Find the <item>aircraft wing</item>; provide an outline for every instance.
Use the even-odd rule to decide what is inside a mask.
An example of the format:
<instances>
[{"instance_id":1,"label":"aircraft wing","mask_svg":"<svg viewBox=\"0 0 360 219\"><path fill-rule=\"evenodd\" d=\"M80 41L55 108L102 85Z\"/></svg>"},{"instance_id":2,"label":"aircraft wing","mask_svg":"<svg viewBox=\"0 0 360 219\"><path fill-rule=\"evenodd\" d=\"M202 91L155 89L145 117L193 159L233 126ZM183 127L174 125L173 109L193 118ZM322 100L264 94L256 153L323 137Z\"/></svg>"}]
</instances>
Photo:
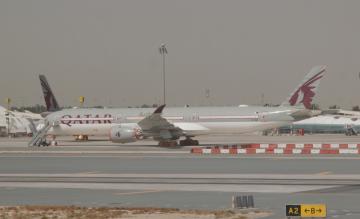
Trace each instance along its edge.
<instances>
[{"instance_id":1,"label":"aircraft wing","mask_svg":"<svg viewBox=\"0 0 360 219\"><path fill-rule=\"evenodd\" d=\"M163 136L161 137L167 138L172 134L170 133L178 132L182 132L182 130L178 127L174 126L174 125L164 118L161 115L165 105L162 105L157 108L152 114L139 121L138 124L145 133L152 133L158 136Z\"/></svg>"}]
</instances>

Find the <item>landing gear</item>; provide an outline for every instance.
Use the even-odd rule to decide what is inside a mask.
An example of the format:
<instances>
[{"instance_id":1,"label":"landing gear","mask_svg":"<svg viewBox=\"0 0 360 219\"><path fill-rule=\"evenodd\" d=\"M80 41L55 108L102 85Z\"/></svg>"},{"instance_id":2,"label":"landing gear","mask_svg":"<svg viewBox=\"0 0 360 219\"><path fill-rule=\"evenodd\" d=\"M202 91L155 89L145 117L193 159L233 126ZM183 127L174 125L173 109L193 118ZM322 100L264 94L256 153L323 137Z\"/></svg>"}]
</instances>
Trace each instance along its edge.
<instances>
[{"instance_id":1,"label":"landing gear","mask_svg":"<svg viewBox=\"0 0 360 219\"><path fill-rule=\"evenodd\" d=\"M158 145L161 147L174 147L178 146L178 144L176 140L167 140L163 141L159 141Z\"/></svg>"},{"instance_id":2,"label":"landing gear","mask_svg":"<svg viewBox=\"0 0 360 219\"><path fill-rule=\"evenodd\" d=\"M355 130L355 129L351 127L351 128L346 129L345 131L345 135L348 136L357 136L358 134Z\"/></svg>"},{"instance_id":3,"label":"landing gear","mask_svg":"<svg viewBox=\"0 0 360 219\"><path fill-rule=\"evenodd\" d=\"M49 145L54 146L58 146L58 142L56 140L56 136L54 135L52 135L52 138Z\"/></svg>"},{"instance_id":4,"label":"landing gear","mask_svg":"<svg viewBox=\"0 0 360 219\"><path fill-rule=\"evenodd\" d=\"M88 141L88 136L86 135L76 135L75 138L76 141Z\"/></svg>"},{"instance_id":5,"label":"landing gear","mask_svg":"<svg viewBox=\"0 0 360 219\"><path fill-rule=\"evenodd\" d=\"M199 145L199 141L198 140L194 140L189 137L185 137L187 138L183 140L180 140L180 145L183 146L195 146Z\"/></svg>"},{"instance_id":6,"label":"landing gear","mask_svg":"<svg viewBox=\"0 0 360 219\"><path fill-rule=\"evenodd\" d=\"M42 140L38 146L38 147L43 146L44 147L49 146L49 143L45 140L47 139L43 140Z\"/></svg>"}]
</instances>

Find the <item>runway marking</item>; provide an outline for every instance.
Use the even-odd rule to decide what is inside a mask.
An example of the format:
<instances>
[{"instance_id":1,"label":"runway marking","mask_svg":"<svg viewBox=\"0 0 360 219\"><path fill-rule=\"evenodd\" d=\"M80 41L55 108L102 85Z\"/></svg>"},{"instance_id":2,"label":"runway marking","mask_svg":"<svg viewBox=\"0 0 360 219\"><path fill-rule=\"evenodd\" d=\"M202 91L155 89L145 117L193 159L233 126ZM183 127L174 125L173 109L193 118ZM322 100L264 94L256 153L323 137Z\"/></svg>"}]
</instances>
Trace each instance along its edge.
<instances>
[{"instance_id":1,"label":"runway marking","mask_svg":"<svg viewBox=\"0 0 360 219\"><path fill-rule=\"evenodd\" d=\"M99 174L99 171L91 171L87 172L80 172L76 174Z\"/></svg>"},{"instance_id":2,"label":"runway marking","mask_svg":"<svg viewBox=\"0 0 360 219\"><path fill-rule=\"evenodd\" d=\"M136 173L100 173L96 174L76 173L2 173L0 177L14 177L21 178L23 181L26 177L37 178L80 178L130 178L145 179L149 178L168 179L214 179L218 180L223 179L234 179L257 180L351 180L360 181L360 174L330 174L328 175L310 174L246 174L221 173L221 174L193 173L144 173L140 174Z\"/></svg>"},{"instance_id":3,"label":"runway marking","mask_svg":"<svg viewBox=\"0 0 360 219\"><path fill-rule=\"evenodd\" d=\"M43 188L52 189L78 189L101 190L117 190L140 191L148 190L146 191L163 190L169 191L192 192L237 192L276 193L280 193L285 194L315 190L334 188L338 186L302 185L224 185L218 184L214 185L208 184L164 184L160 183L154 184L134 184L102 183L74 183L40 182L0 182L0 188L30 188L45 189Z\"/></svg>"},{"instance_id":4,"label":"runway marking","mask_svg":"<svg viewBox=\"0 0 360 219\"><path fill-rule=\"evenodd\" d=\"M113 194L118 195L133 195L142 194L155 193L162 192L166 190L148 190L150 191L145 191L131 192L115 193Z\"/></svg>"},{"instance_id":5,"label":"runway marking","mask_svg":"<svg viewBox=\"0 0 360 219\"><path fill-rule=\"evenodd\" d=\"M330 171L323 171L325 172L320 172L315 175L328 175L333 173Z\"/></svg>"}]
</instances>

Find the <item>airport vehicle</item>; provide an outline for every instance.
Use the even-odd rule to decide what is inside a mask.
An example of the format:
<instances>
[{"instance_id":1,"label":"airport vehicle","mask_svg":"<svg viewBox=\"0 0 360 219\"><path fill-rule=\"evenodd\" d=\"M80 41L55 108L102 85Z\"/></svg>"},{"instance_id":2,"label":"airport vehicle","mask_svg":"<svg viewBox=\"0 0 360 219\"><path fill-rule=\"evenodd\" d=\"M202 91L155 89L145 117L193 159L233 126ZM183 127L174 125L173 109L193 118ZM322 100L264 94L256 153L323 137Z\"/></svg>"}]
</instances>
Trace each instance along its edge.
<instances>
[{"instance_id":1,"label":"airport vehicle","mask_svg":"<svg viewBox=\"0 0 360 219\"><path fill-rule=\"evenodd\" d=\"M65 109L49 114L46 118L46 124L29 143L29 145L36 145L48 134L55 136L77 135L80 134L87 136L108 136L112 142L123 143L133 142L147 138L151 138L159 142L159 146L175 146L180 138L186 138L179 142L181 146L192 145L198 145L199 141L191 139L199 135L229 133L244 133L258 131L282 126L304 118L308 118L311 114L310 108L320 82L325 73L325 66L316 66L308 73L303 81L291 94L289 98L278 107L248 106L241 105L237 107L173 107L165 108L165 105L159 106L156 110L143 108L96 109L92 108Z\"/></svg>"}]
</instances>

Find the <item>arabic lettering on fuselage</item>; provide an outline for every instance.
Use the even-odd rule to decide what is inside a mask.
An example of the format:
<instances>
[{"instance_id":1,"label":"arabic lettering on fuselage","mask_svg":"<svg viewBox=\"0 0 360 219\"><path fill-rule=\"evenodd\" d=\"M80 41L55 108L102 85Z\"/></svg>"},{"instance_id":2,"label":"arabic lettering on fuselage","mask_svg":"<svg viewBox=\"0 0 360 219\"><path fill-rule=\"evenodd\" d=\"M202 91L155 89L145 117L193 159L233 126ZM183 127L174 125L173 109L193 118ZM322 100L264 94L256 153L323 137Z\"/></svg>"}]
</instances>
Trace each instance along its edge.
<instances>
[{"instance_id":1,"label":"arabic lettering on fuselage","mask_svg":"<svg viewBox=\"0 0 360 219\"><path fill-rule=\"evenodd\" d=\"M102 116L98 114L97 114L93 116L92 114L86 114L84 115L78 115L74 116L70 115L65 115L61 117L61 124L65 124L66 125L71 126L71 124L111 124L113 119L113 116L110 114L105 114Z\"/></svg>"}]
</instances>

